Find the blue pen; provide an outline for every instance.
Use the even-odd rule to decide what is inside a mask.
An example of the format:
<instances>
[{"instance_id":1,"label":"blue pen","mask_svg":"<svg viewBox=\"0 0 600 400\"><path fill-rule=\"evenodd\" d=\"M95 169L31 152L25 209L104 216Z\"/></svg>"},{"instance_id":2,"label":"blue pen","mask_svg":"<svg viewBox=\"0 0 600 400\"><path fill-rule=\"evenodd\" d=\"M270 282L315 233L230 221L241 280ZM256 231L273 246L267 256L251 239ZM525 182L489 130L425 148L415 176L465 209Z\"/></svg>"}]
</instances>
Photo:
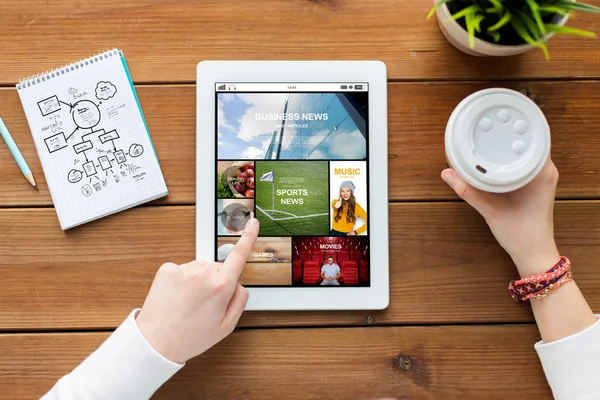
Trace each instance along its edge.
<instances>
[{"instance_id":1,"label":"blue pen","mask_svg":"<svg viewBox=\"0 0 600 400\"><path fill-rule=\"evenodd\" d=\"M0 133L7 145L11 153L15 159L23 174L27 180L31 183L33 187L37 190L37 186L33 176L29 167L22 155L19 149L11 136L6 126L0 117Z\"/></svg>"}]
</instances>

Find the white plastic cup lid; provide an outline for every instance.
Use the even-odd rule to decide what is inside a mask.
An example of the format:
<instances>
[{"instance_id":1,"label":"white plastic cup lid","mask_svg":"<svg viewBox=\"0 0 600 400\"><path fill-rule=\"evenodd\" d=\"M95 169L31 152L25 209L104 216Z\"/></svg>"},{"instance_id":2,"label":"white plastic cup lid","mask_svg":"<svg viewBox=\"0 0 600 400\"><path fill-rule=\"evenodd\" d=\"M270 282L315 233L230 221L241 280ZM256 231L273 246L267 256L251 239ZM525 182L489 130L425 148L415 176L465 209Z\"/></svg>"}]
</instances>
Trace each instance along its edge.
<instances>
[{"instance_id":1,"label":"white plastic cup lid","mask_svg":"<svg viewBox=\"0 0 600 400\"><path fill-rule=\"evenodd\" d=\"M445 135L445 145L448 162L461 178L476 188L490 192L502 193L519 189L534 179L543 167L550 153L551 142L549 126L543 113L533 101L521 93L511 90L499 88L492 88L474 93L463 100L454 110L447 124Z\"/></svg>"}]
</instances>

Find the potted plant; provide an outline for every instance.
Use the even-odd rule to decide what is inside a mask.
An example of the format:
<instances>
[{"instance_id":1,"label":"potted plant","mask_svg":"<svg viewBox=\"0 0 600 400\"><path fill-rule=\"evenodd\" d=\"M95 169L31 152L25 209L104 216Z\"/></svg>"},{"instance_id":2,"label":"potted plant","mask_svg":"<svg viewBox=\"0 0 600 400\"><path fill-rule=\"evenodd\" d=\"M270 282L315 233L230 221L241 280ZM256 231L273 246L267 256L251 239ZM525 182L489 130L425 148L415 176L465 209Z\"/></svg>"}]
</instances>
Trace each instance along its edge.
<instances>
[{"instance_id":1,"label":"potted plant","mask_svg":"<svg viewBox=\"0 0 600 400\"><path fill-rule=\"evenodd\" d=\"M556 33L571 34L595 38L596 33L564 26L572 11L600 13L600 8L572 0L434 0L434 5L427 18L436 14L441 31L450 43L463 52L477 56L508 56L522 53L535 48L541 49L548 60L550 55L544 42Z\"/></svg>"}]
</instances>

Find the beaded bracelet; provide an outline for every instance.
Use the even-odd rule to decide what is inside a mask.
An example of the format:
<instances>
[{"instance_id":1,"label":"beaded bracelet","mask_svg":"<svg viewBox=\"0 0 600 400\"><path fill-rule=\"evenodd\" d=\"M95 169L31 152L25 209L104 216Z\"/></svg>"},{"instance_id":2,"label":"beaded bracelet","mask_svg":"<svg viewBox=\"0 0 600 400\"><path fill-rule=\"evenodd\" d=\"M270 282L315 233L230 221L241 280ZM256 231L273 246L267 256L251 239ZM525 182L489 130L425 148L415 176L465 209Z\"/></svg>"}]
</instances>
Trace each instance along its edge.
<instances>
[{"instance_id":1,"label":"beaded bracelet","mask_svg":"<svg viewBox=\"0 0 600 400\"><path fill-rule=\"evenodd\" d=\"M509 291L514 300L518 302L527 302L532 298L540 299L544 297L561 286L566 282L572 279L571 266L570 260L566 257L562 256L558 263L545 273L529 276L515 281L511 281L509 285Z\"/></svg>"},{"instance_id":2,"label":"beaded bracelet","mask_svg":"<svg viewBox=\"0 0 600 400\"><path fill-rule=\"evenodd\" d=\"M525 285L531 282L536 282L540 283L549 278L553 279L562 275L571 267L571 262L567 257L561 256L561 257L558 263L548 271L542 274L534 275L526 277L516 281L512 281L508 287L513 287Z\"/></svg>"},{"instance_id":3,"label":"beaded bracelet","mask_svg":"<svg viewBox=\"0 0 600 400\"><path fill-rule=\"evenodd\" d=\"M568 264L553 273L547 273L525 278L522 284L518 285L515 283L509 287L510 295L517 301L526 301L525 297L532 294L534 295L542 293L547 290L552 291L556 289L556 284L568 273L570 273L570 264ZM531 298L532 296L527 297Z\"/></svg>"},{"instance_id":4,"label":"beaded bracelet","mask_svg":"<svg viewBox=\"0 0 600 400\"><path fill-rule=\"evenodd\" d=\"M561 260L550 270L542 274L529 276L517 281L512 281L509 285L509 291L513 297L526 295L526 294L543 290L551 284L556 283L571 267L570 261L565 257L561 257Z\"/></svg>"},{"instance_id":5,"label":"beaded bracelet","mask_svg":"<svg viewBox=\"0 0 600 400\"><path fill-rule=\"evenodd\" d=\"M572 272L568 271L560 280L555 283L551 284L546 288L542 291L537 292L535 293L531 293L523 297L522 296L522 301L529 301L530 299L534 299L539 300L547 296L551 293L556 290L565 283L572 280Z\"/></svg>"}]
</instances>

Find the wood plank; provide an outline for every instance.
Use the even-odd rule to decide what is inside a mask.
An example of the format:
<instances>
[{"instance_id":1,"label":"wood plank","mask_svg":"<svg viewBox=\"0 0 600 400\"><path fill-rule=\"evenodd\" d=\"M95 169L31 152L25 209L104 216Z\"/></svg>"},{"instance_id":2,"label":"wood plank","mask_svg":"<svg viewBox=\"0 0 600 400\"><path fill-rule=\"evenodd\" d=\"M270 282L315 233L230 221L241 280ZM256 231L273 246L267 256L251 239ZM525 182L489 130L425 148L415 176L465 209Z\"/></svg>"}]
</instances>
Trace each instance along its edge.
<instances>
[{"instance_id":1,"label":"wood plank","mask_svg":"<svg viewBox=\"0 0 600 400\"><path fill-rule=\"evenodd\" d=\"M245 330L235 332L214 348L190 362L158 391L153 399L231 399L236 398L268 400L273 399L380 399L386 397L405 399L504 399L511 398L548 399L552 396L533 346L539 338L535 325L494 326L353 328L338 329ZM38 398L52 387L57 379L71 370L101 343L107 335L102 333L71 334L0 335L0 359L8 361L0 364L0 400L17 400ZM401 356L405 370L399 366Z\"/></svg>"},{"instance_id":2,"label":"wood plank","mask_svg":"<svg viewBox=\"0 0 600 400\"><path fill-rule=\"evenodd\" d=\"M52 209L0 209L0 330L114 328L133 308L141 306L158 266L167 261L182 263L194 259L195 227L194 206L138 208L82 226L66 233L60 231ZM391 305L386 311L304 312L248 312L242 317L241 326L270 326L400 324L468 323L532 321L532 316L527 309L514 303L507 291L508 281L518 276L509 258L497 244L482 219L468 206L462 203L402 203L390 205ZM596 201L558 202L556 209L557 240L562 253L572 258L575 277L594 310L600 310L600 275L597 262L600 257L600 202Z\"/></svg>"},{"instance_id":3,"label":"wood plank","mask_svg":"<svg viewBox=\"0 0 600 400\"><path fill-rule=\"evenodd\" d=\"M558 190L558 198L600 198L600 137L596 133L600 128L600 82L588 82L454 83L393 83L389 85L389 175L391 200L455 199L456 197L439 178L440 171L446 167L443 139L446 122L456 104L471 92L491 86L499 86L527 90L545 111L553 131L553 157L561 173L561 180ZM179 86L140 86L138 92L170 192L166 198L159 200L154 204L195 204L195 86ZM2 107L2 116L29 163L40 187L39 193L33 190L23 177L4 143L0 141L0 169L4 172L0 183L0 207L52 205L50 197L33 143L16 91L11 89L0 89L0 103Z\"/></svg>"},{"instance_id":4,"label":"wood plank","mask_svg":"<svg viewBox=\"0 0 600 400\"><path fill-rule=\"evenodd\" d=\"M99 4L58 0L49 5L46 0L32 0L17 8L5 0L0 21L4 32L0 40L3 56L0 62L0 84L13 84L21 78L49 70L115 46L124 50L136 82L190 82L195 80L195 68L198 61L214 59L280 59L285 60L308 59L380 59L388 64L390 79L466 79L564 77L590 78L600 76L600 49L596 41L571 36L552 38L550 42L551 62L545 60L540 50L516 57L478 59L459 52L445 40L434 19L426 20L426 15L432 4L431 0L400 1L395 0L315 1L277 0L244 0L233 3L211 0L180 0L166 2L162 0L128 0ZM600 20L592 15L582 14L568 22L570 26L600 31Z\"/></svg>"}]
</instances>

